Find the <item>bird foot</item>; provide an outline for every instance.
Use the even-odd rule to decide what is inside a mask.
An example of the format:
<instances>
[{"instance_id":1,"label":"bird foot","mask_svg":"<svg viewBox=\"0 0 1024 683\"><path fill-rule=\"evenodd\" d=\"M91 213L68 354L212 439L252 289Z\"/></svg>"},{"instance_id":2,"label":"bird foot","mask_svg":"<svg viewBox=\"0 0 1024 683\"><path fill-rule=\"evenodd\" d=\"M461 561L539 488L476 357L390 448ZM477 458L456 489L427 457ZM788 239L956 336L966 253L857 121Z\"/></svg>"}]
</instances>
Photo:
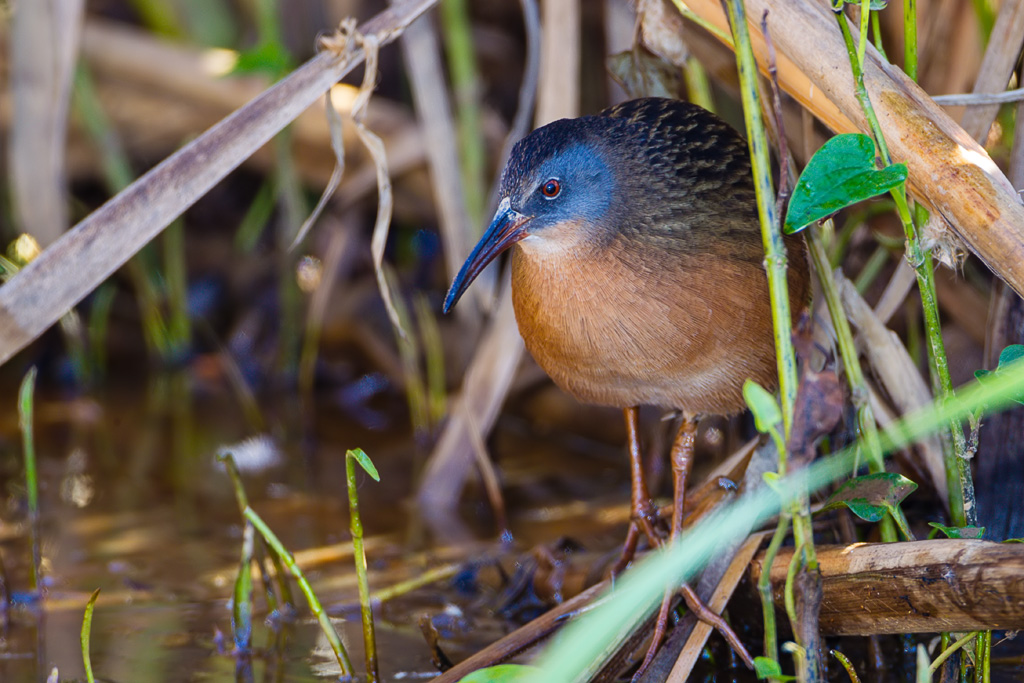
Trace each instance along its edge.
<instances>
[{"instance_id":1,"label":"bird foot","mask_svg":"<svg viewBox=\"0 0 1024 683\"><path fill-rule=\"evenodd\" d=\"M632 512L630 524L620 557L611 570L611 576L618 576L630 563L634 557L642 533L647 539L650 548L659 548L666 542L668 535L656 506L649 500L644 503L635 507Z\"/></svg>"},{"instance_id":2,"label":"bird foot","mask_svg":"<svg viewBox=\"0 0 1024 683\"><path fill-rule=\"evenodd\" d=\"M667 632L669 617L672 603L675 597L675 592L666 590L658 615L651 641L644 659L639 668L632 678L632 683L638 683L652 662L662 643Z\"/></svg>"},{"instance_id":3,"label":"bird foot","mask_svg":"<svg viewBox=\"0 0 1024 683\"><path fill-rule=\"evenodd\" d=\"M754 669L753 659L736 634L723 618L707 607L691 587L684 583L679 590L688 608L698 620L704 622L718 631L736 654L750 670ZM649 647L642 663L632 679L633 683L637 683L651 664L661 645L668 630L668 620L676 593L668 590L663 599Z\"/></svg>"}]
</instances>

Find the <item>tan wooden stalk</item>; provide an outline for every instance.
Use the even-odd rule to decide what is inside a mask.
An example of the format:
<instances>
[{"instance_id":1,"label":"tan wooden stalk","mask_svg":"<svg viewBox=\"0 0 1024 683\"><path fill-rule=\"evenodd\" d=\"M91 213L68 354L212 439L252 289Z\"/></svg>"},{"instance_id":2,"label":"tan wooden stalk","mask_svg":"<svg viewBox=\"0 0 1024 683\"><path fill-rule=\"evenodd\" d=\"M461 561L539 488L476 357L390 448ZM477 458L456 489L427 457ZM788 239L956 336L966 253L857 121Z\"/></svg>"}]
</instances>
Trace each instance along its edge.
<instances>
[{"instance_id":1,"label":"tan wooden stalk","mask_svg":"<svg viewBox=\"0 0 1024 683\"><path fill-rule=\"evenodd\" d=\"M911 190L933 210L949 222L956 234L998 275L1019 293L1024 293L1024 210L1013 188L982 147L898 68L889 64L869 45L864 67L866 84L895 162L904 162L909 166ZM870 132L857 100L845 46L831 11L822 3L805 0L747 0L747 10L756 56L763 69L765 49L759 23L764 12L769 11L768 26L777 49L780 85L835 132ZM686 0L691 10L720 27L726 26L719 0Z\"/></svg>"},{"instance_id":2,"label":"tan wooden stalk","mask_svg":"<svg viewBox=\"0 0 1024 683\"><path fill-rule=\"evenodd\" d=\"M322 95L331 86L363 60L362 49L351 50L339 57L324 51L140 178L69 231L0 289L0 363L4 362L48 328L204 194ZM400 0L359 28L363 34L375 34L381 46L393 42L412 21L436 4L437 0Z\"/></svg>"},{"instance_id":3,"label":"tan wooden stalk","mask_svg":"<svg viewBox=\"0 0 1024 683\"><path fill-rule=\"evenodd\" d=\"M1016 630L1024 627L1024 550L1022 544L1005 544L976 540L945 539L893 544L883 543L817 547L823 585L820 626L825 635L861 635L999 629ZM781 609L783 588L793 548L787 548L780 552L772 566L771 577L776 606ZM750 566L755 583L764 568L762 554Z\"/></svg>"}]
</instances>

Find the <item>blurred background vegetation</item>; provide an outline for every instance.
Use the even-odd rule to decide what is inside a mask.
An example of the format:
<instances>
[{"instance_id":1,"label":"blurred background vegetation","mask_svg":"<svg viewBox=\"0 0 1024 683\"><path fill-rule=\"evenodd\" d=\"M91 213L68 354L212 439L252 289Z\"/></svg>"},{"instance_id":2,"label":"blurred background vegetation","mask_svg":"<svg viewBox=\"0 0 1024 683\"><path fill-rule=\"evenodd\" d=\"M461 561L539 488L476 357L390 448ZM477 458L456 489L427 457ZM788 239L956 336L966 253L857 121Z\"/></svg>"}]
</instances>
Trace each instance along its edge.
<instances>
[{"instance_id":1,"label":"blurred background vegetation","mask_svg":"<svg viewBox=\"0 0 1024 683\"><path fill-rule=\"evenodd\" d=\"M614 547L625 518L628 489L619 412L580 405L554 388L523 351L499 303L503 279L495 268L453 316L441 318L440 303L450 279L488 220L509 140L552 118L588 114L635 95L663 95L697 100L743 130L733 52L687 20L684 34L641 35L637 12L675 12L673 2L442 0L395 45L382 48L364 123L385 144L393 207L383 269L404 333L396 330L383 303L371 245L378 216L378 167L352 126L351 109L364 76L361 66L331 92L343 121L344 175L308 232L292 246L329 182L337 161L323 101L312 107L211 190L49 330L0 368L8 408L0 413L0 480L7 507L0 514L3 585L16 592L29 575L15 388L31 365L40 371L35 419L42 481L43 559L49 593L46 623L20 613L5 633L0 679L30 681L59 663L62 675L80 675L77 630L85 595L103 585L94 634L94 666L115 680L184 680L232 673L231 659L212 657L240 541L232 491L212 459L218 448L263 435L233 450L250 480L250 494L291 548L328 548L347 537L343 453L359 445L381 470L382 486L362 488L375 588L475 554L505 529L520 549L569 534L602 549ZM0 6L0 112L2 277L9 278L118 191L314 55L317 35L330 35L347 16L364 22L388 7L375 0L103 0L21 1ZM984 264L970 256L936 276L954 384L964 383L1015 339L998 307L1003 292ZM930 94L971 92L998 8L993 0L935 0L920 9L920 82ZM882 200L841 215L830 255L873 305L904 275L902 230L889 205ZM415 632L416 614L470 599L444 591L386 611L381 647L389 672L430 671L429 652ZM1019 533L1021 520L1006 510L1007 482L1023 468L979 457L979 507L997 538ZM708 419L701 426L697 480L752 434L748 418ZM918 368L926 368L920 304L908 286L890 308L889 322ZM471 652L507 627L499 617L449 616L454 652ZM786 98L790 150L802 165L829 134ZM290 654L265 663L268 678L304 681L315 631L301 628ZM334 550L304 559L343 606L355 591ZM1013 158L1016 104L1004 105L983 143L1004 169ZM900 7L881 11L878 32L894 63L903 52ZM643 413L649 453L663 453L670 427L655 410ZM917 504L932 511L940 500L912 452L898 466L924 485ZM981 433L981 447L1021 435L1019 421ZM654 456L652 472L663 494L668 463ZM265 626L268 644L282 632Z\"/></svg>"}]
</instances>

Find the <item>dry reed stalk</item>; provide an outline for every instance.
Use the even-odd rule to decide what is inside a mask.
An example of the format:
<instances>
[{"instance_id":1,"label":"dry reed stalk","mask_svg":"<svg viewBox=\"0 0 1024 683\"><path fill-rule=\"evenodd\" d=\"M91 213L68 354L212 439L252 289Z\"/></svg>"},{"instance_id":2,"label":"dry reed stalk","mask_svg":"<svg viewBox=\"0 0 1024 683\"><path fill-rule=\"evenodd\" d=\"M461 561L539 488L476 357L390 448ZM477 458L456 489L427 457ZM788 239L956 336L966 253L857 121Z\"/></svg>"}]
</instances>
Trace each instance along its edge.
<instances>
[{"instance_id":1,"label":"dry reed stalk","mask_svg":"<svg viewBox=\"0 0 1024 683\"><path fill-rule=\"evenodd\" d=\"M907 415L931 403L932 396L922 376L899 337L880 321L849 280L837 271L836 277L846 315L858 333L857 340L858 347L866 357L900 415ZM941 446L937 436L933 435L919 441L922 463L945 506L948 494Z\"/></svg>"},{"instance_id":2,"label":"dry reed stalk","mask_svg":"<svg viewBox=\"0 0 1024 683\"><path fill-rule=\"evenodd\" d=\"M898 68L889 65L869 44L865 61L865 82L895 162L904 162L909 166L912 191L951 225L958 236L997 274L1019 293L1024 291L1024 209L1011 185L982 148ZM750 0L747 13L758 63L765 64L765 48L759 25L761 16L766 12L778 52L779 84L835 132L870 132L855 94L846 49L831 10L810 0ZM697 14L721 28L726 24L718 0L688 0L687 5Z\"/></svg>"},{"instance_id":3,"label":"dry reed stalk","mask_svg":"<svg viewBox=\"0 0 1024 683\"><path fill-rule=\"evenodd\" d=\"M124 263L201 196L320 97L332 85L364 59L363 50L355 48L339 56L324 51L158 165L65 234L0 289L0 362L4 362L43 332ZM414 19L432 7L438 0L403 0L359 27L363 36L375 36L380 46L394 41Z\"/></svg>"},{"instance_id":4,"label":"dry reed stalk","mask_svg":"<svg viewBox=\"0 0 1024 683\"><path fill-rule=\"evenodd\" d=\"M419 504L437 514L453 510L472 467L474 459L474 440L489 432L495 421L510 387L524 349L522 338L518 332L511 301L509 276L506 274L499 289L499 304L467 370L462 386L460 399L452 402L454 409L425 467L418 494ZM476 436L469 434L474 427L481 433Z\"/></svg>"},{"instance_id":5,"label":"dry reed stalk","mask_svg":"<svg viewBox=\"0 0 1024 683\"><path fill-rule=\"evenodd\" d=\"M738 584L766 538L770 536L766 531L750 535L732 559L723 577L716 587L707 603L708 608L718 614L722 613L728 601L736 590ZM666 680L666 683L683 683L688 680L694 666L702 654L707 641L714 629L707 623L698 621Z\"/></svg>"},{"instance_id":6,"label":"dry reed stalk","mask_svg":"<svg viewBox=\"0 0 1024 683\"><path fill-rule=\"evenodd\" d=\"M418 495L421 504L438 513L455 508L474 457L473 440L468 431L477 425L482 435L489 432L507 394L524 349L516 324L506 276L499 290L499 303L488 328L470 363L462 388L463 399L454 403L456 407L426 466ZM542 125L559 118L572 117L579 115L579 0L551 0L544 5L541 28L540 80L538 88L536 124ZM474 411L470 417L463 411Z\"/></svg>"},{"instance_id":7,"label":"dry reed stalk","mask_svg":"<svg viewBox=\"0 0 1024 683\"><path fill-rule=\"evenodd\" d=\"M13 207L19 229L32 235L43 248L57 240L69 223L65 165L65 143L74 72L84 9L83 0L56 0L49 2L20 2L11 22L10 55L10 93L12 108L8 155Z\"/></svg>"},{"instance_id":8,"label":"dry reed stalk","mask_svg":"<svg viewBox=\"0 0 1024 683\"><path fill-rule=\"evenodd\" d=\"M458 147L450 100L434 25L430 21L421 20L410 26L403 36L401 43L405 67L408 73L413 98L429 165L434 200L436 204L448 279L454 279L465 256L470 250L475 232L470 224L459 166ZM460 310L461 314L480 311L473 305ZM479 297L470 301L480 301Z\"/></svg>"},{"instance_id":9,"label":"dry reed stalk","mask_svg":"<svg viewBox=\"0 0 1024 683\"><path fill-rule=\"evenodd\" d=\"M1005 89L1012 75L1024 44L1024 3L1019 0L1004 0L1000 7L972 92L977 93L995 93ZM985 143L989 130L999 110L999 105L968 107L961 119L961 125L966 132L981 144Z\"/></svg>"}]
</instances>

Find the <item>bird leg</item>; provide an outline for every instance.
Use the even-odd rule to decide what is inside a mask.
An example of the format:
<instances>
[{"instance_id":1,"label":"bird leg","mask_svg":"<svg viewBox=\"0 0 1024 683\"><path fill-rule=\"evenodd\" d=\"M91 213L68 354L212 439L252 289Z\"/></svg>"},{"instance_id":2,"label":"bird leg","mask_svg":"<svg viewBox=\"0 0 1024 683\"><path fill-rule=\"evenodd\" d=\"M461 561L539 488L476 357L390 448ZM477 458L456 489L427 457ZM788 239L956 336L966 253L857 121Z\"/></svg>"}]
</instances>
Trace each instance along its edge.
<instances>
[{"instance_id":1,"label":"bird leg","mask_svg":"<svg viewBox=\"0 0 1024 683\"><path fill-rule=\"evenodd\" d=\"M627 566L634 556L641 532L646 536L651 547L659 547L663 542L663 536L659 533L656 525L658 521L657 510L652 501L645 481L639 433L639 407L624 408L624 414L627 430L630 465L631 489L631 519L628 533L620 558L612 569L612 576L617 575Z\"/></svg>"},{"instance_id":2,"label":"bird leg","mask_svg":"<svg viewBox=\"0 0 1024 683\"><path fill-rule=\"evenodd\" d=\"M684 414L683 419L672 445L671 460L673 476L674 500L671 531L671 542L677 542L681 536L684 516L685 487L694 456L697 421L696 416ZM753 660L734 632L721 616L714 612L704 604L690 585L683 583L680 590L688 608L698 620L705 622L720 632L730 646L749 668L753 669ZM667 625L671 604L675 597L677 591L666 591L656 623L653 637L645 658L634 680L644 672L653 660L656 653L667 630Z\"/></svg>"}]
</instances>

